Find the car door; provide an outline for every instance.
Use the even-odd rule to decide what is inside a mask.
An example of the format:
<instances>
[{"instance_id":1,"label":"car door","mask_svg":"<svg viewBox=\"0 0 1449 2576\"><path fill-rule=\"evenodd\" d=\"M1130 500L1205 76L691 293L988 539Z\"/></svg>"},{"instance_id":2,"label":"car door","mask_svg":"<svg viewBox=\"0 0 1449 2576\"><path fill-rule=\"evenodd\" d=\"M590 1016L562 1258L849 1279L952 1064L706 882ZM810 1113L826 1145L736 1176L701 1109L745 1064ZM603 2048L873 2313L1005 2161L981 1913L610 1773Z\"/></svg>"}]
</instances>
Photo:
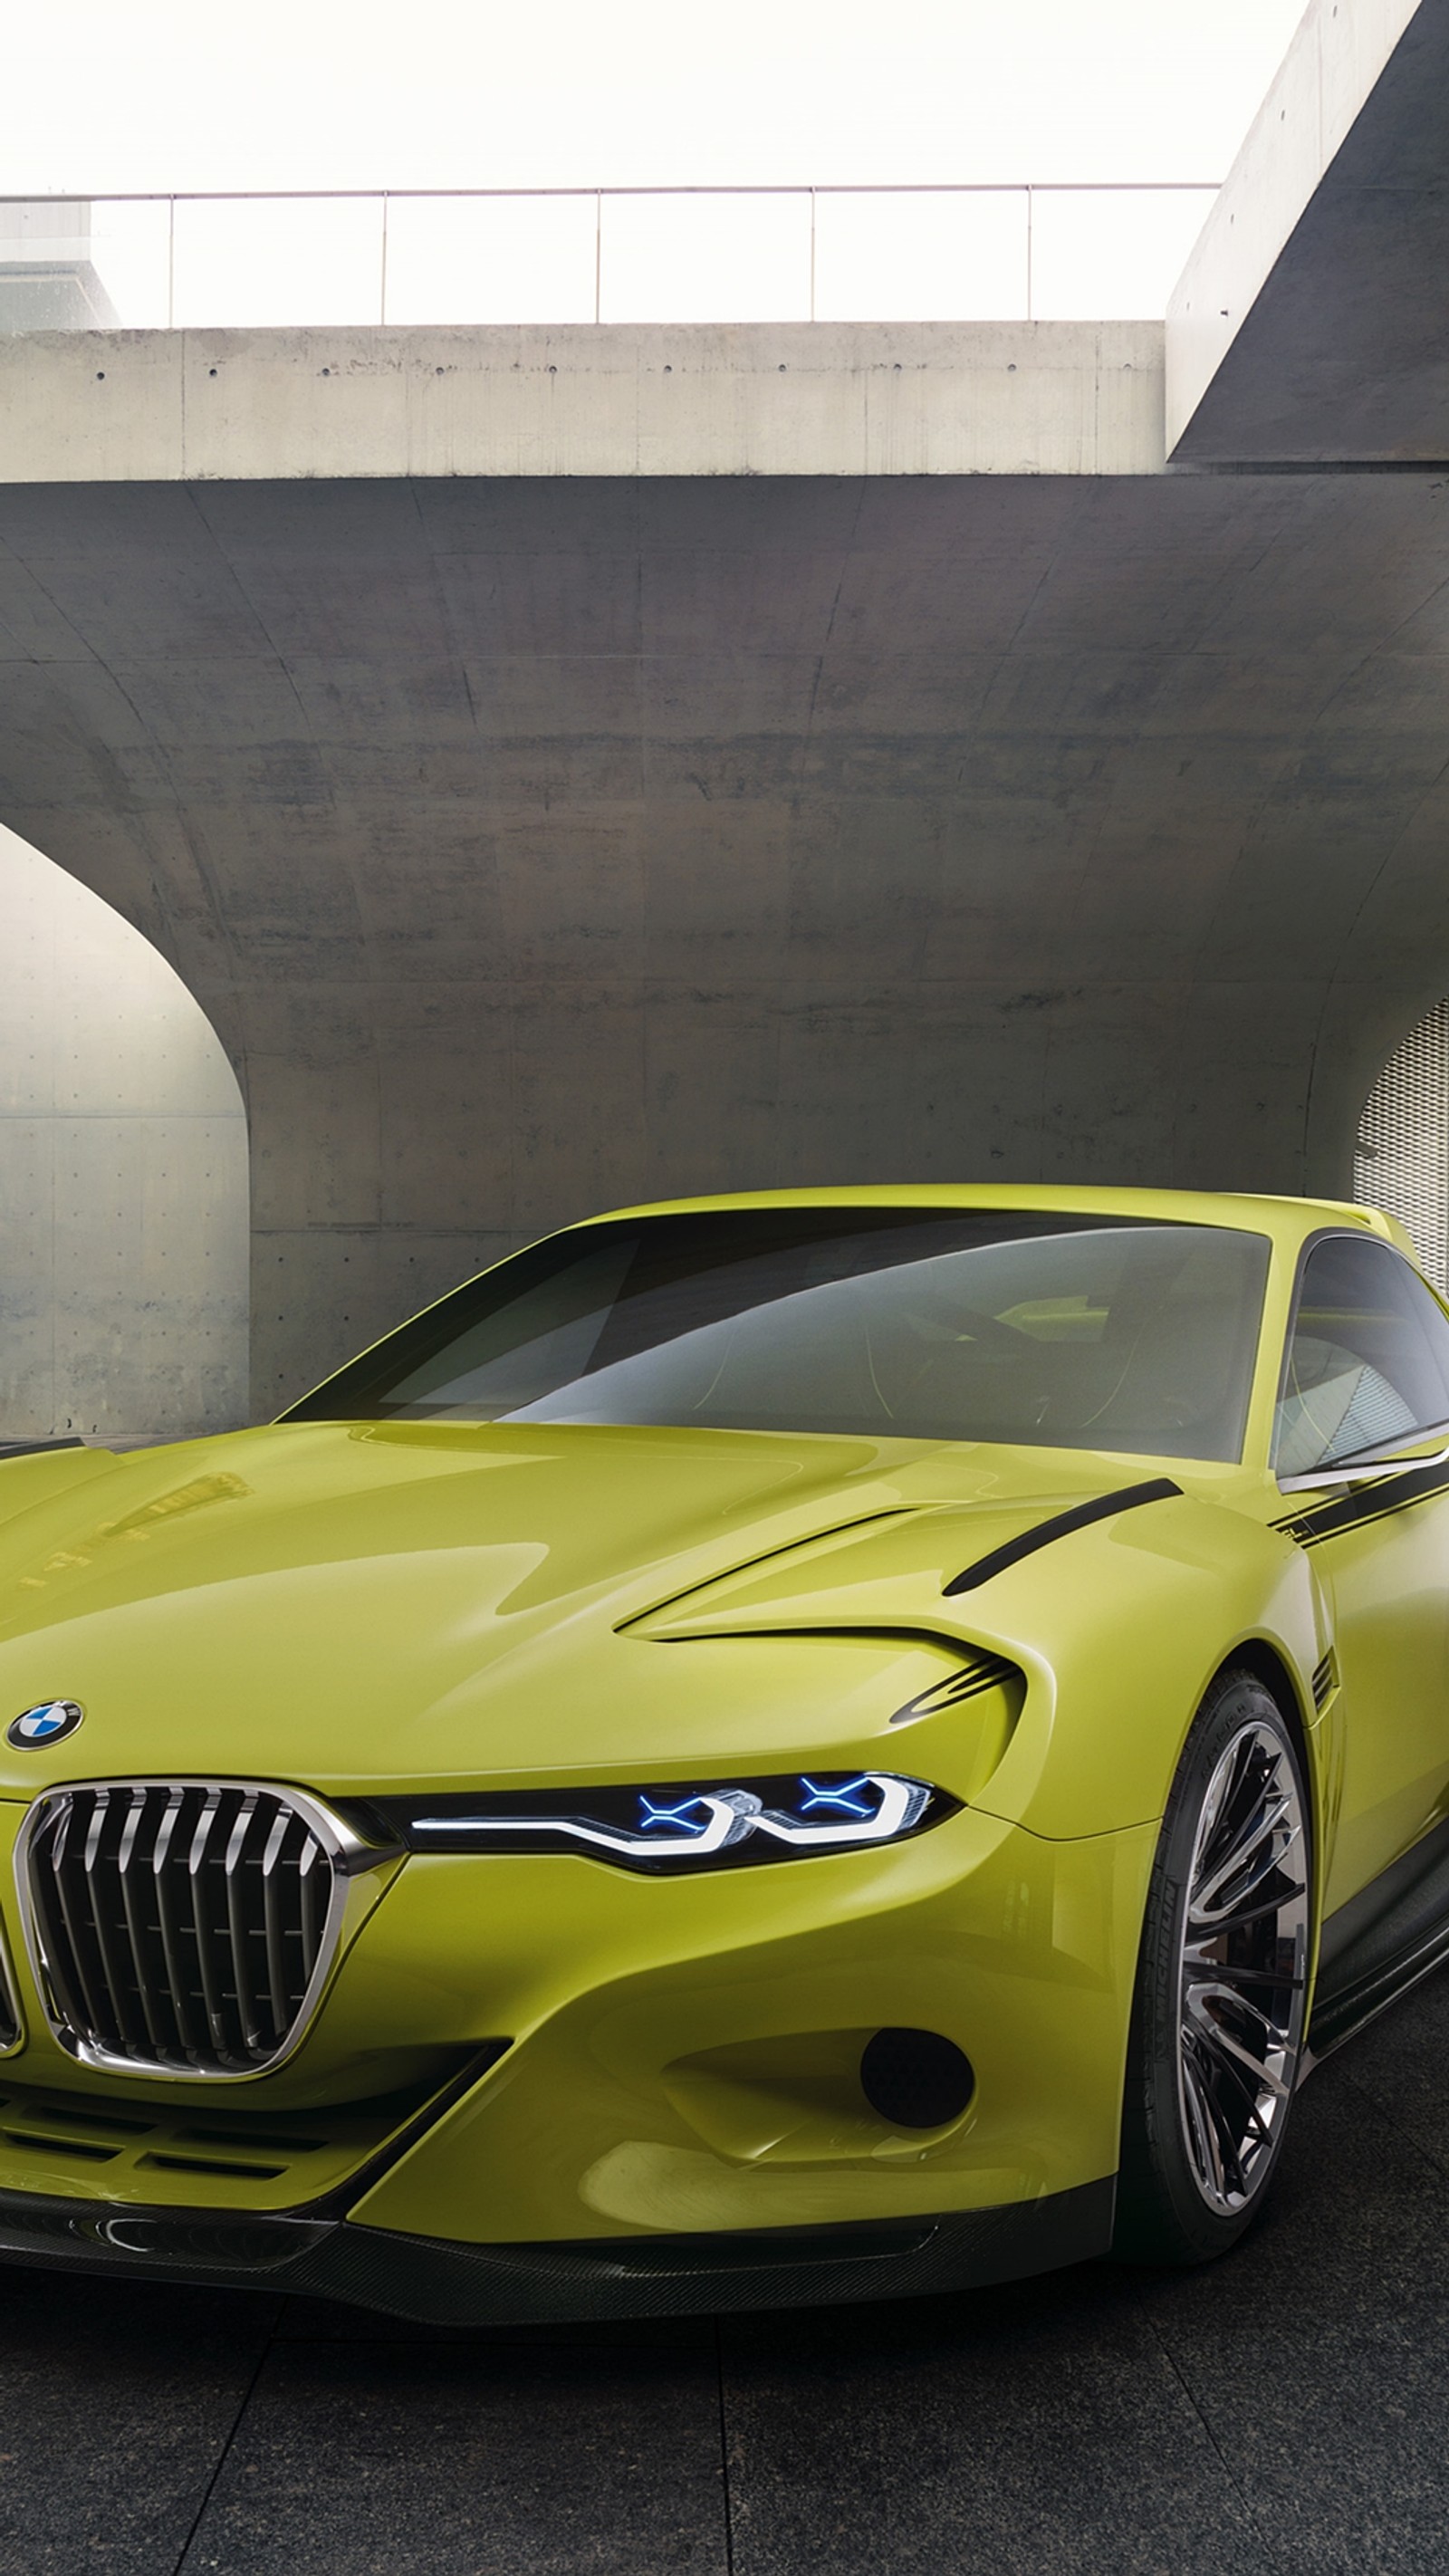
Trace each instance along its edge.
<instances>
[{"instance_id":1,"label":"car door","mask_svg":"<svg viewBox=\"0 0 1449 2576\"><path fill-rule=\"evenodd\" d=\"M1449 1316L1406 1261L1381 1240L1346 1232L1317 1238L1303 1262L1277 1415L1274 1464L1299 1506L1285 1526L1313 1556L1332 1610L1342 1729L1341 1802L1324 1902L1329 1913L1355 1895L1440 1821L1449 1805L1449 1464L1433 1458L1435 1431L1449 1441ZM1299 1482L1347 1461L1362 1462L1364 1480L1304 1486ZM1416 1448L1428 1454L1417 1463L1397 1463L1391 1453Z\"/></svg>"}]
</instances>

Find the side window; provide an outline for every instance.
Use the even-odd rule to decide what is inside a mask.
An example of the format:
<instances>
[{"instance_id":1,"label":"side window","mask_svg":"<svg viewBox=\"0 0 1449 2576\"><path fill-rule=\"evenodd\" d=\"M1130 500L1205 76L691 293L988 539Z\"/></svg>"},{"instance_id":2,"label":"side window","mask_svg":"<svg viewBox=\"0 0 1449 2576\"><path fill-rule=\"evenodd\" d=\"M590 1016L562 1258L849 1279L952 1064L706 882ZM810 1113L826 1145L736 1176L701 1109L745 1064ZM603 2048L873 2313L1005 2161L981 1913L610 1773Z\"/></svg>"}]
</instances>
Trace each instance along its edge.
<instances>
[{"instance_id":1,"label":"side window","mask_svg":"<svg viewBox=\"0 0 1449 2576\"><path fill-rule=\"evenodd\" d=\"M1316 1246L1306 1261L1275 1429L1274 1464L1280 1473L1302 1473L1449 1422L1449 1318L1404 1260L1379 1242L1335 1236Z\"/></svg>"}]
</instances>

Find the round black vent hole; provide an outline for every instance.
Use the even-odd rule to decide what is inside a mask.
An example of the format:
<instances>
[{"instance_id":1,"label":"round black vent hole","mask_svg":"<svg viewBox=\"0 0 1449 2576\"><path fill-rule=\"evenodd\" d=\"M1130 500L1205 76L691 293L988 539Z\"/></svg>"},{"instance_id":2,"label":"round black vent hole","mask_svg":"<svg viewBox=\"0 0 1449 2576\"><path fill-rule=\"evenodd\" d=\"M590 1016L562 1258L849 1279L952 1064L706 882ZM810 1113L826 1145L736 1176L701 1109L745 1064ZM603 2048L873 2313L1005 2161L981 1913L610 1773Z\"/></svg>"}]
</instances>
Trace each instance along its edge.
<instances>
[{"instance_id":1,"label":"round black vent hole","mask_svg":"<svg viewBox=\"0 0 1449 2576\"><path fill-rule=\"evenodd\" d=\"M884 2119L898 2128L925 2130L944 2126L961 2117L975 2088L975 2073L963 2050L939 2033L905 2028L884 2028L872 2035L861 2056L860 2083L868 2104Z\"/></svg>"}]
</instances>

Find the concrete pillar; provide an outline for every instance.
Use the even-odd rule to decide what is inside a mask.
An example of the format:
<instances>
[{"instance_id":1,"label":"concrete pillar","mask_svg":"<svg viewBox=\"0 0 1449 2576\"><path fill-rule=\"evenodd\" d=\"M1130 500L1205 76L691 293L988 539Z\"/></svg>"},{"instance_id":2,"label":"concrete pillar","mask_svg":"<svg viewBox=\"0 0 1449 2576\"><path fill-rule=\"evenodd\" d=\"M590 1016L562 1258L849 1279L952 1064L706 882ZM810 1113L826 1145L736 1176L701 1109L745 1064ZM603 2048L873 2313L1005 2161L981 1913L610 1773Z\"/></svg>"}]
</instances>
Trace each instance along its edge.
<instances>
[{"instance_id":1,"label":"concrete pillar","mask_svg":"<svg viewBox=\"0 0 1449 2576\"><path fill-rule=\"evenodd\" d=\"M195 1000L157 952L101 900L12 833L0 828L0 1438L181 1434L232 1427L247 1409L247 1136L240 1091L220 1043Z\"/></svg>"}]
</instances>

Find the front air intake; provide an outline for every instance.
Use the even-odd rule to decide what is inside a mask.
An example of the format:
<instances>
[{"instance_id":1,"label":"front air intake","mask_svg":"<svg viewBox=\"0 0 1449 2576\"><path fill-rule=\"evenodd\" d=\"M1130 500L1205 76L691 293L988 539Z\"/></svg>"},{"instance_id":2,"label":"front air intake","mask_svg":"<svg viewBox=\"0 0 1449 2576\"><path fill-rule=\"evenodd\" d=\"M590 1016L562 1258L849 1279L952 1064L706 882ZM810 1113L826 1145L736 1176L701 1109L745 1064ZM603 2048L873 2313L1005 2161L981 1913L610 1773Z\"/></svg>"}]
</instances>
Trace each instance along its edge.
<instances>
[{"instance_id":1,"label":"front air intake","mask_svg":"<svg viewBox=\"0 0 1449 2576\"><path fill-rule=\"evenodd\" d=\"M941 2034L910 2028L883 2028L866 2043L860 2063L860 2085L870 2106L893 2126L907 2130L924 2130L950 2125L964 2113L975 2089L975 2073L963 2050Z\"/></svg>"},{"instance_id":2,"label":"front air intake","mask_svg":"<svg viewBox=\"0 0 1449 2576\"><path fill-rule=\"evenodd\" d=\"M336 1954L351 1869L380 1860L314 1801L298 1792L243 1783L176 1780L96 1783L44 1792L29 1812L16 1850L20 1897L36 1980L51 2027L64 2047L88 2066L184 2076L235 2078L258 2073L290 2055L307 2027Z\"/></svg>"}]
</instances>

